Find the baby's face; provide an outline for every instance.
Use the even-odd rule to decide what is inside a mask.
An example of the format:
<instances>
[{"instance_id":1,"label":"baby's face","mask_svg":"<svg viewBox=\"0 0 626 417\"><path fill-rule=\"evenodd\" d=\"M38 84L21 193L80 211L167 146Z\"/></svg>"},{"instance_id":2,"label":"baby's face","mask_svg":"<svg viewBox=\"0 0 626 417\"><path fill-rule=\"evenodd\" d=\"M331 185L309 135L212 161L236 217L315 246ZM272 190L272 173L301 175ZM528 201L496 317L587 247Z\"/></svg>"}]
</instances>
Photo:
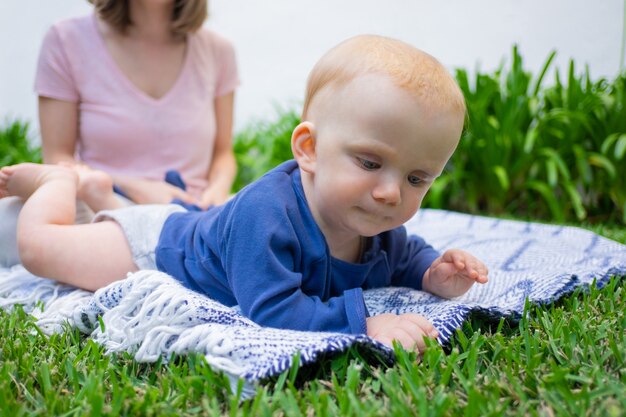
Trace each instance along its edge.
<instances>
[{"instance_id":1,"label":"baby's face","mask_svg":"<svg viewBox=\"0 0 626 417\"><path fill-rule=\"evenodd\" d=\"M464 115L459 111L439 111L431 109L424 99L418 99L396 86L386 76L373 74L357 78L337 91L328 91L312 106L311 121L316 126L316 158L312 186L308 191L307 199L318 224L326 236L349 238L357 235L372 236L402 225L416 213L426 193L435 179L439 176L458 143L462 128Z\"/></svg>"}]
</instances>

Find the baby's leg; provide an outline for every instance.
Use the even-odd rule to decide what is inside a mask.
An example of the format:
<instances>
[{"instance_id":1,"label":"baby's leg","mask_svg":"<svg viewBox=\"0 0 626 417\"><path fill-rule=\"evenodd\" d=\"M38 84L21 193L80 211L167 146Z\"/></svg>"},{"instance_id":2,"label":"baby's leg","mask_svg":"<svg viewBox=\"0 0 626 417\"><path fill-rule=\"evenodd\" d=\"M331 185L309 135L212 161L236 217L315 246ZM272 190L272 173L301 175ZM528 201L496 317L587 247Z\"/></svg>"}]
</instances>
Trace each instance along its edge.
<instances>
[{"instance_id":1,"label":"baby's leg","mask_svg":"<svg viewBox=\"0 0 626 417\"><path fill-rule=\"evenodd\" d=\"M75 205L79 181L78 174L70 168L50 165L26 164L25 163L0 169L0 198L11 195L19 196L26 201L18 219L17 236L20 258L25 267L33 274L52 279L90 290L94 290L117 280L124 278L127 272L136 270L127 241L118 223L106 221L94 224L74 225Z\"/></svg>"}]
</instances>

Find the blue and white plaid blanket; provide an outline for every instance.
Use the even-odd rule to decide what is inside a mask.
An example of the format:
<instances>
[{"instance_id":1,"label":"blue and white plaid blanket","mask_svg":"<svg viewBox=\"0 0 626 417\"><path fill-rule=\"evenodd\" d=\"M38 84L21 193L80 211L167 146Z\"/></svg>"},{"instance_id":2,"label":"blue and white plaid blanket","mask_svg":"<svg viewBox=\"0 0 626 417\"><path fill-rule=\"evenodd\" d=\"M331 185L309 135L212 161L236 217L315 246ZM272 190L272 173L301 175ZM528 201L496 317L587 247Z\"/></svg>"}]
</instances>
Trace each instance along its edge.
<instances>
[{"instance_id":1,"label":"blue and white plaid blanket","mask_svg":"<svg viewBox=\"0 0 626 417\"><path fill-rule=\"evenodd\" d=\"M252 393L255 384L263 378L277 375L290 367L296 353L300 352L300 364L312 364L321 357L357 346L386 360L393 361L393 351L364 335L292 331L260 327L239 313L238 308L229 308L200 294L187 290L166 274L153 271L140 271L94 293L79 290L31 275L20 266L0 270L0 307L7 308L20 303L37 318L39 327L46 333L62 331L64 322L77 327L111 352L131 352L138 361L152 362L161 357L166 360L174 353L201 352L214 369L224 371L234 383L241 377L246 381L246 393ZM579 286L588 286L595 281L602 287L613 275L626 276L626 246L582 229L481 217L445 211L423 209L405 225L410 233L420 234L439 251L454 247L468 250L486 263L490 270L490 281L485 285L476 285L464 296L449 300L406 288L387 288L364 291L369 314L414 312L428 317L440 332L440 342L445 344L471 312L480 312L495 318L506 316L515 318L522 315L527 298L531 303L550 303Z\"/></svg>"}]
</instances>

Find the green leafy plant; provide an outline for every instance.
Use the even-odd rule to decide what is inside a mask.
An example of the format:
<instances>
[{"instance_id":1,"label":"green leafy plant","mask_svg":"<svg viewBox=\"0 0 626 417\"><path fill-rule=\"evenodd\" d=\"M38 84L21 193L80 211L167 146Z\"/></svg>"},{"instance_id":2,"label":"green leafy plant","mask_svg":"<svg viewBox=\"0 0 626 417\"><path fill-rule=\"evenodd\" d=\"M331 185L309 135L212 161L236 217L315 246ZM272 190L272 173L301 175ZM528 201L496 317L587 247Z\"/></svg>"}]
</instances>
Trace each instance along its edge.
<instances>
[{"instance_id":1,"label":"green leafy plant","mask_svg":"<svg viewBox=\"0 0 626 417\"><path fill-rule=\"evenodd\" d=\"M626 151L626 73L611 82L603 79L592 83L588 69L578 76L571 60L565 82L561 81L560 73L556 69L554 85L543 87L545 76L555 56L553 51L536 78L523 69L522 57L514 46L511 67L506 71L502 67L493 74L477 73L471 82L466 70L457 70L456 77L466 98L469 121L458 148L443 176L436 182L423 204L427 206L476 213L500 214L505 213L556 221L575 220L619 220L626 223L625 155Z\"/></svg>"},{"instance_id":2,"label":"green leafy plant","mask_svg":"<svg viewBox=\"0 0 626 417\"><path fill-rule=\"evenodd\" d=\"M281 163L292 158L290 143L291 135L294 128L300 121L299 115L294 110L279 110L277 120L254 123L235 135L234 142L234 150L238 166L238 172L233 189L237 191Z\"/></svg>"},{"instance_id":3,"label":"green leafy plant","mask_svg":"<svg viewBox=\"0 0 626 417\"><path fill-rule=\"evenodd\" d=\"M477 73L471 78L465 69L456 70L456 78L466 98L468 113L468 122L458 149L441 178L436 181L424 200L424 206L485 214L510 214L522 217L558 221L620 221L626 224L626 72L611 81L604 79L591 81L588 68L579 74L571 61L565 78L554 69L554 82L547 87L545 80L556 54L552 51L537 77L525 70L519 50L514 46L510 67L503 66L492 74ZM236 134L234 148L239 170L233 189L237 191L287 159L291 159L290 140L292 130L300 122L296 111L278 109L276 120L255 122ZM41 162L41 149L31 144L28 122L8 121L0 129L0 166L26 161Z\"/></svg>"},{"instance_id":4,"label":"green leafy plant","mask_svg":"<svg viewBox=\"0 0 626 417\"><path fill-rule=\"evenodd\" d=\"M41 151L39 147L32 144L31 136L29 130L29 123L16 120L14 121L6 121L3 126L0 126L0 166L4 166L26 161L35 162L41 162Z\"/></svg>"},{"instance_id":5,"label":"green leafy plant","mask_svg":"<svg viewBox=\"0 0 626 417\"><path fill-rule=\"evenodd\" d=\"M554 82L547 87L545 79L557 53L551 52L536 77L524 69L522 56L514 46L510 68L503 66L492 74L476 73L472 80L465 69L456 70L456 78L466 98L468 113L468 122L461 141L445 172L434 184L424 201L424 207L443 208L465 212L489 214L510 214L523 217L557 221L620 221L626 224L626 72L611 82L605 79L592 82L587 68L579 75L571 61L564 81L558 70L554 70ZM243 130L235 137L235 150L240 171L235 186L236 191L283 161L291 158L290 134L300 120L294 111L280 111L276 121L258 123Z\"/></svg>"}]
</instances>

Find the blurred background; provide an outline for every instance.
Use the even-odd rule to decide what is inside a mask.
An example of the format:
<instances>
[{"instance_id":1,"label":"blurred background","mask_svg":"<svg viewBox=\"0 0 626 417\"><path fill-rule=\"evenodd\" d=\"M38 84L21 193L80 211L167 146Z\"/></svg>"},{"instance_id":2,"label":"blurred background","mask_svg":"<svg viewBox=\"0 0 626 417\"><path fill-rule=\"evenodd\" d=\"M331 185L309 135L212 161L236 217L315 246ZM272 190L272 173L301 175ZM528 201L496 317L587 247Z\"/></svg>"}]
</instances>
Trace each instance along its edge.
<instances>
[{"instance_id":1,"label":"blurred background","mask_svg":"<svg viewBox=\"0 0 626 417\"><path fill-rule=\"evenodd\" d=\"M306 78L311 67L326 50L355 34L374 33L402 39L436 56L455 76L465 96L468 112L466 127L457 151L424 200L423 206L474 213L558 222L619 224L620 233L626 233L626 121L626 73L624 66L626 0L490 0L345 0L341 1L321 0L210 0L210 18L205 25L230 39L235 45L242 84L236 93L234 149L239 169L233 192L241 188L281 162L292 157L289 144L293 127L298 123ZM68 17L90 13L93 7L85 0L0 0L0 165L39 159L36 97L32 90L40 42L52 23Z\"/></svg>"},{"instance_id":2,"label":"blurred background","mask_svg":"<svg viewBox=\"0 0 626 417\"><path fill-rule=\"evenodd\" d=\"M589 65L592 78L616 76L619 70L625 3L621 0L448 0L444 1L426 0L277 0L263 1L241 0L209 0L210 17L206 25L233 41L236 48L242 83L236 97L235 130L255 121L273 117L277 107L298 107L302 99L306 77L314 62L328 49L347 37L362 33L382 34L402 39L436 56L451 70L461 67L470 70L492 71L511 56L512 45L517 44L527 68L534 72L539 71L552 50L558 51L553 67L565 68L569 59L574 59L578 66ZM0 118L9 117L30 121L32 128L36 129L36 97L33 91L33 82L40 43L48 27L57 20L90 12L93 7L85 0L1 0L0 5Z\"/></svg>"}]
</instances>

